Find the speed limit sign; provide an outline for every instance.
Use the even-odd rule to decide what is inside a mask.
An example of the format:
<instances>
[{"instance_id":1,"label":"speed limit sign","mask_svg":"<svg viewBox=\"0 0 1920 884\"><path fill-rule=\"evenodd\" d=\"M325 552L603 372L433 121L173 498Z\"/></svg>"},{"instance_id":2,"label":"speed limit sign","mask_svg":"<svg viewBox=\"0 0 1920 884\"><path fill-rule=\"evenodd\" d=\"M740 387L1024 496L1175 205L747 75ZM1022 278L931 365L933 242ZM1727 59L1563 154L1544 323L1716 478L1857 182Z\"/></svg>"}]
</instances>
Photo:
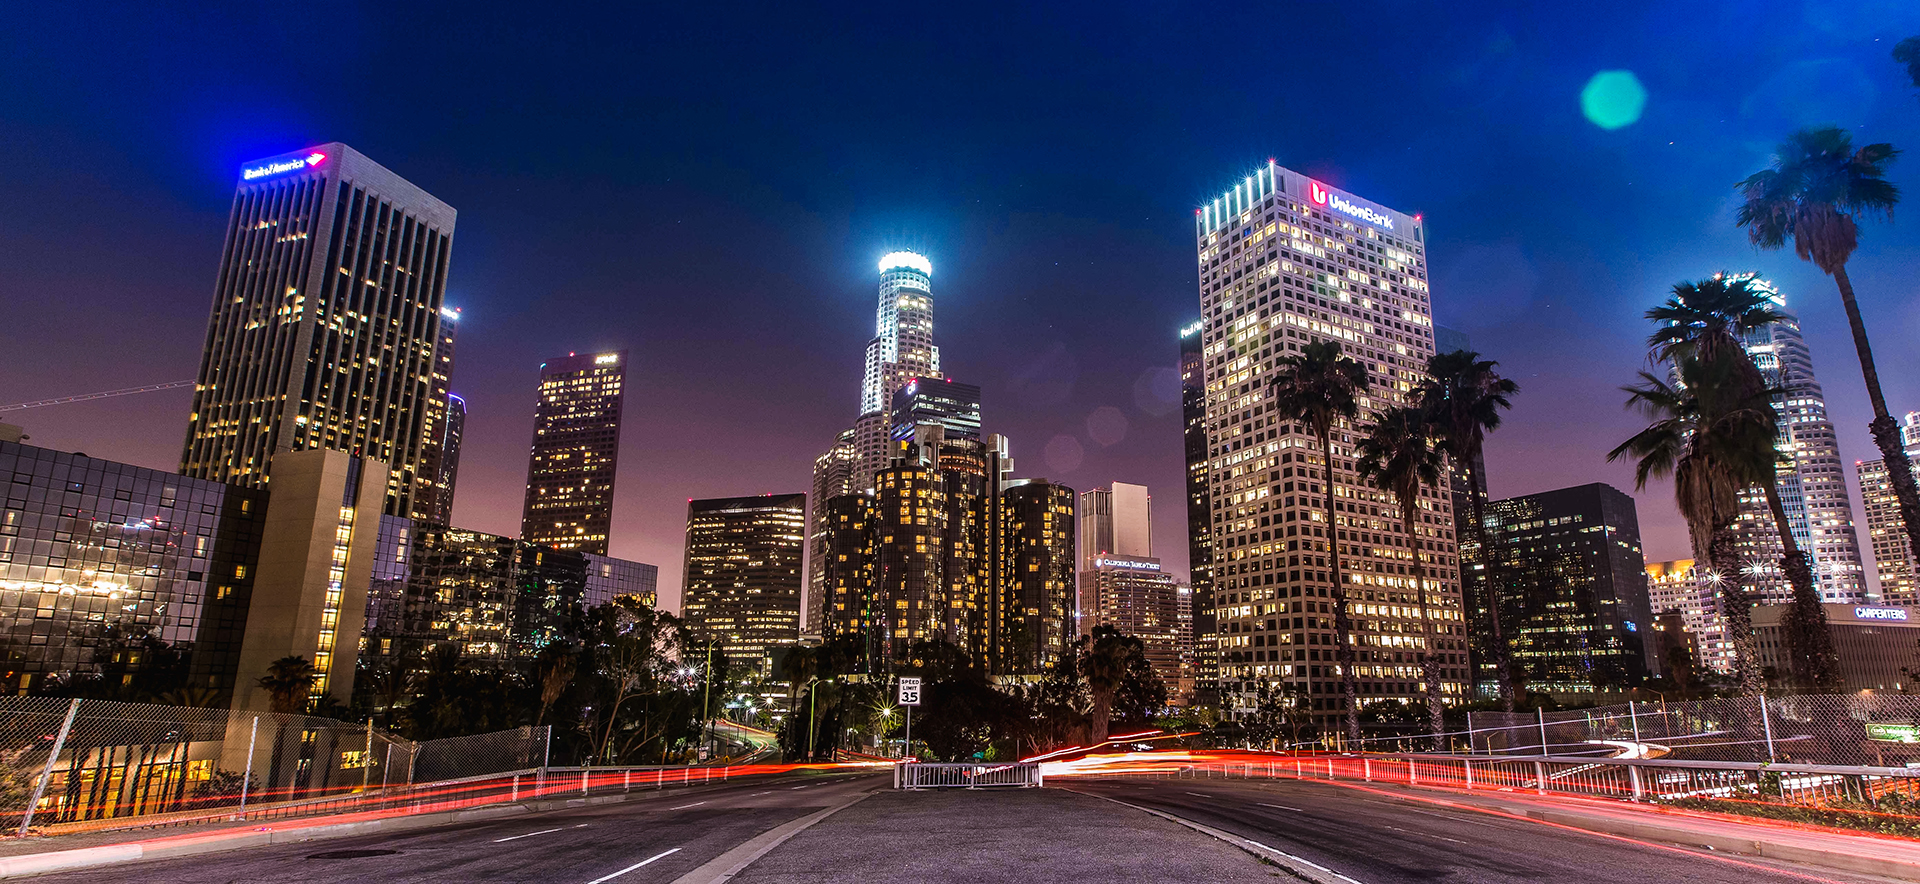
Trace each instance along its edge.
<instances>
[{"instance_id":1,"label":"speed limit sign","mask_svg":"<svg viewBox=\"0 0 1920 884\"><path fill-rule=\"evenodd\" d=\"M899 681L898 696L898 704L904 706L915 706L920 705L921 687L921 677L901 677Z\"/></svg>"}]
</instances>

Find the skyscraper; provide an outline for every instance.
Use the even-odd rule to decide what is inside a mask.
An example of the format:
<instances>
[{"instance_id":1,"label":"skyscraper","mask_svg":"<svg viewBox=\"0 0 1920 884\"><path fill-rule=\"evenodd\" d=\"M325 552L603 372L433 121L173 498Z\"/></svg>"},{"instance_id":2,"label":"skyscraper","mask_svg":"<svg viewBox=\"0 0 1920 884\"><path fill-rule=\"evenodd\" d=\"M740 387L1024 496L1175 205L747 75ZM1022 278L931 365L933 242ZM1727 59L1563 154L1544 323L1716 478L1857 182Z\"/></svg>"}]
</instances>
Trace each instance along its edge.
<instances>
[{"instance_id":1,"label":"skyscraper","mask_svg":"<svg viewBox=\"0 0 1920 884\"><path fill-rule=\"evenodd\" d=\"M1856 462L1859 487L1866 515L1867 530L1877 573L1881 598L1891 605L1920 605L1920 567L1916 567L1916 558L1906 535L1888 470L1883 459ZM1910 458L1920 462L1920 411L1906 413L1900 430L1903 446Z\"/></svg>"},{"instance_id":2,"label":"skyscraper","mask_svg":"<svg viewBox=\"0 0 1920 884\"><path fill-rule=\"evenodd\" d=\"M832 631L827 619L834 596L828 585L829 549L827 502L839 497L855 494L853 476L858 463L858 454L854 444L854 429L844 431L834 445L816 459L813 471L813 490L808 529L809 545L807 594L803 632L810 635L827 635Z\"/></svg>"},{"instance_id":3,"label":"skyscraper","mask_svg":"<svg viewBox=\"0 0 1920 884\"><path fill-rule=\"evenodd\" d=\"M790 494L689 501L682 608L685 621L695 633L718 642L733 665L749 666L762 675L770 674L771 649L796 642L799 638L806 503L804 494Z\"/></svg>"},{"instance_id":4,"label":"skyscraper","mask_svg":"<svg viewBox=\"0 0 1920 884\"><path fill-rule=\"evenodd\" d=\"M1823 601L1857 603L1868 601L1864 569L1836 437L1797 317L1782 308L1785 320L1747 333L1742 343L1772 387L1782 390L1773 398L1779 421L1777 447L1784 459L1777 471L1780 496L1796 541L1811 557L1814 576ZM1764 493L1750 491L1742 495L1738 546L1748 576L1748 589L1757 604L1782 604L1791 601L1791 590L1779 565L1782 546ZM1751 273L1739 275L1772 295L1775 303L1784 308L1784 300L1771 284Z\"/></svg>"},{"instance_id":5,"label":"skyscraper","mask_svg":"<svg viewBox=\"0 0 1920 884\"><path fill-rule=\"evenodd\" d=\"M383 509L394 516L412 513L432 399L445 286L456 216L454 209L342 143L331 143L244 164L231 210L181 465L184 475L254 487L269 487L271 461L281 452L327 448L381 461L389 478Z\"/></svg>"},{"instance_id":6,"label":"skyscraper","mask_svg":"<svg viewBox=\"0 0 1920 884\"><path fill-rule=\"evenodd\" d=\"M1206 362L1202 342L1205 323L1197 319L1182 328L1179 335L1184 448L1186 472L1188 540L1191 582L1187 598L1189 626L1186 641L1195 691L1195 701L1209 705L1217 702L1218 654L1213 595L1213 522L1209 496Z\"/></svg>"},{"instance_id":7,"label":"skyscraper","mask_svg":"<svg viewBox=\"0 0 1920 884\"><path fill-rule=\"evenodd\" d=\"M1082 608L1079 620L1084 635L1090 633L1095 626L1109 626L1142 642L1149 663L1171 690L1181 678L1180 635L1182 629L1180 592L1171 576L1163 571L1159 560L1155 557L1097 553L1080 571Z\"/></svg>"},{"instance_id":8,"label":"skyscraper","mask_svg":"<svg viewBox=\"0 0 1920 884\"><path fill-rule=\"evenodd\" d=\"M458 308L442 308L439 339L435 349L430 393L427 403L428 412L423 428L423 443L411 517L444 526L451 522L453 478L457 472L458 446L465 419L465 403L451 393L451 376L460 312Z\"/></svg>"},{"instance_id":9,"label":"skyscraper","mask_svg":"<svg viewBox=\"0 0 1920 884\"><path fill-rule=\"evenodd\" d=\"M956 382L950 379L912 377L893 393L891 403L890 440L912 439L916 426L940 425L946 438L979 440L981 431L981 391L978 386Z\"/></svg>"},{"instance_id":10,"label":"skyscraper","mask_svg":"<svg viewBox=\"0 0 1920 884\"><path fill-rule=\"evenodd\" d=\"M1608 485L1595 483L1491 502L1487 517L1488 547L1485 558L1488 579L1501 587L1500 605L1515 664L1524 670L1527 689L1558 693L1582 693L1634 685L1650 673L1649 660L1655 653L1647 578L1633 499ZM1488 689L1496 679L1491 667L1475 674Z\"/></svg>"},{"instance_id":11,"label":"skyscraper","mask_svg":"<svg viewBox=\"0 0 1920 884\"><path fill-rule=\"evenodd\" d=\"M1354 444L1381 410L1406 404L1434 348L1422 219L1381 207L1269 162L1196 211L1195 228L1205 372L1208 502L1214 546L1212 614L1224 711L1235 717L1251 708L1261 684L1282 684L1302 698L1322 727L1342 720L1344 707L1333 606L1344 596L1353 624L1355 663L1362 698L1416 701L1422 695L1417 657L1424 650L1440 655L1445 696L1460 700L1466 670L1451 502L1445 491L1422 491L1417 538L1408 541L1391 498L1361 481L1353 471ZM1328 459L1306 426L1273 410L1269 390L1280 359L1315 341L1333 341L1373 379L1359 420L1339 426L1333 436L1334 525L1324 522ZM1429 608L1423 612L1407 566L1415 555L1425 560ZM1340 544L1343 585L1332 584L1331 544ZM1426 648L1422 613L1432 616L1437 648Z\"/></svg>"},{"instance_id":12,"label":"skyscraper","mask_svg":"<svg viewBox=\"0 0 1920 884\"><path fill-rule=\"evenodd\" d=\"M533 543L606 555L608 548L617 459L627 353L623 350L551 359L542 365L522 526L522 538Z\"/></svg>"},{"instance_id":13,"label":"skyscraper","mask_svg":"<svg viewBox=\"0 0 1920 884\"><path fill-rule=\"evenodd\" d=\"M890 465L895 437L895 393L913 382L916 395L925 383L928 396L908 395L906 421L915 421L914 410L947 411L946 420L957 431L970 421L974 438L979 432L979 389L965 384L939 391L928 382L945 380L939 369L939 350L932 343L931 263L924 257L908 251L887 253L878 263L879 281L875 334L866 347L858 418L814 464L814 505L838 495L872 492L876 472ZM823 554L825 524L815 515L808 524L813 553L808 565L808 630L819 634L827 603ZM911 422L904 432L911 436Z\"/></svg>"},{"instance_id":14,"label":"skyscraper","mask_svg":"<svg viewBox=\"0 0 1920 884\"><path fill-rule=\"evenodd\" d=\"M1692 637L1700 665L1721 673L1732 672L1731 644L1726 637L1717 594L1712 584L1698 571L1694 560L1687 559L1649 563L1646 568L1651 612L1656 619L1668 613L1678 613L1685 629Z\"/></svg>"},{"instance_id":15,"label":"skyscraper","mask_svg":"<svg viewBox=\"0 0 1920 884\"><path fill-rule=\"evenodd\" d=\"M853 478L856 489L871 488L874 473L887 466L890 456L891 426L889 410L893 394L911 378L941 379L939 348L933 345L933 303L930 284L931 264L926 258L913 252L893 252L881 258L875 336L866 347L859 416L855 425L855 446L860 459Z\"/></svg>"},{"instance_id":16,"label":"skyscraper","mask_svg":"<svg viewBox=\"0 0 1920 884\"><path fill-rule=\"evenodd\" d=\"M1063 660L1076 632L1074 529L1075 494L1071 488L1036 479L1018 481L1002 492L1000 552L996 560L1001 574L999 634L996 651L999 672L1021 675L1040 675Z\"/></svg>"},{"instance_id":17,"label":"skyscraper","mask_svg":"<svg viewBox=\"0 0 1920 884\"><path fill-rule=\"evenodd\" d=\"M1100 604L1095 583L1098 566L1095 561L1105 558L1146 559L1153 555L1151 539L1150 497L1146 486L1116 482L1105 487L1083 492L1079 495L1077 517L1079 635L1087 634L1097 622L1096 614Z\"/></svg>"}]
</instances>

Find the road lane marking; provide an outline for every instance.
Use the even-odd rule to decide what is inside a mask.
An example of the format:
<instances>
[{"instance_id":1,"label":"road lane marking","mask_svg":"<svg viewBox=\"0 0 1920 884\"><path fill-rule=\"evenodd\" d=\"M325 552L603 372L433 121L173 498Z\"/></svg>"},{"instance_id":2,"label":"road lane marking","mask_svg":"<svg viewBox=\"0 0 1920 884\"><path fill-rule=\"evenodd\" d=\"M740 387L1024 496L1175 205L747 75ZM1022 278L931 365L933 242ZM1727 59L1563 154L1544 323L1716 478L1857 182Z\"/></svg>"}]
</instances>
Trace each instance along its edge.
<instances>
[{"instance_id":1,"label":"road lane marking","mask_svg":"<svg viewBox=\"0 0 1920 884\"><path fill-rule=\"evenodd\" d=\"M1443 819L1450 821L1470 824L1507 831L1507 827L1499 826L1479 820L1411 808L1401 808L1407 812Z\"/></svg>"},{"instance_id":2,"label":"road lane marking","mask_svg":"<svg viewBox=\"0 0 1920 884\"><path fill-rule=\"evenodd\" d=\"M647 865L674 853L678 852L682 848L676 847L661 853L618 871L594 880L587 884L603 884L634 870Z\"/></svg>"},{"instance_id":3,"label":"road lane marking","mask_svg":"<svg viewBox=\"0 0 1920 884\"><path fill-rule=\"evenodd\" d=\"M1184 793L1193 796L1210 798L1214 797L1208 794L1188 791Z\"/></svg>"},{"instance_id":4,"label":"road lane marking","mask_svg":"<svg viewBox=\"0 0 1920 884\"><path fill-rule=\"evenodd\" d=\"M1466 845L1467 842L1452 838L1424 832L1420 832L1386 824L1385 828L1413 835L1424 837L1432 837L1458 844Z\"/></svg>"},{"instance_id":5,"label":"road lane marking","mask_svg":"<svg viewBox=\"0 0 1920 884\"><path fill-rule=\"evenodd\" d=\"M807 785L803 785L799 786L791 787L790 790L795 790L807 788L809 784Z\"/></svg>"},{"instance_id":6,"label":"road lane marking","mask_svg":"<svg viewBox=\"0 0 1920 884\"><path fill-rule=\"evenodd\" d=\"M1243 837L1242 840L1248 844L1298 863L1351 884L1361 884L1354 879L1313 862L1266 845Z\"/></svg>"},{"instance_id":7,"label":"road lane marking","mask_svg":"<svg viewBox=\"0 0 1920 884\"><path fill-rule=\"evenodd\" d=\"M562 827L533 832L497 839L492 843L501 843L554 832L562 831Z\"/></svg>"},{"instance_id":8,"label":"road lane marking","mask_svg":"<svg viewBox=\"0 0 1920 884\"><path fill-rule=\"evenodd\" d=\"M685 809L702 805L707 803L705 800L693 803L670 808L670 810L676 810Z\"/></svg>"},{"instance_id":9,"label":"road lane marking","mask_svg":"<svg viewBox=\"0 0 1920 884\"><path fill-rule=\"evenodd\" d=\"M769 790L750 794L748 797L756 797L767 794L771 794L771 790Z\"/></svg>"},{"instance_id":10,"label":"road lane marking","mask_svg":"<svg viewBox=\"0 0 1920 884\"><path fill-rule=\"evenodd\" d=\"M1299 808L1281 805L1255 802L1261 806L1297 812L1306 812Z\"/></svg>"}]
</instances>

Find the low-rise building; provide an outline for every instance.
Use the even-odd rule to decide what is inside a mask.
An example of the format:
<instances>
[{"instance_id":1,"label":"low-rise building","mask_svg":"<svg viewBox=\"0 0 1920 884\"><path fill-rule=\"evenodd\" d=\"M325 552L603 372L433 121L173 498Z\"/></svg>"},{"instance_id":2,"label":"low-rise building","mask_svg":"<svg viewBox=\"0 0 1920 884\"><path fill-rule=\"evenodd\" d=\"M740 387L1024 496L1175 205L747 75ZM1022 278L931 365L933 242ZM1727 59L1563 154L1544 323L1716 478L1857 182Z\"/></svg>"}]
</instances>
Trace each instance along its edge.
<instances>
[{"instance_id":1,"label":"low-rise building","mask_svg":"<svg viewBox=\"0 0 1920 884\"><path fill-rule=\"evenodd\" d=\"M1833 639L1844 691L1898 690L1914 686L1905 670L1920 670L1920 607L1832 603L1822 604ZM1791 664L1783 622L1790 605L1761 605L1754 608L1752 621L1756 654L1762 667L1775 681L1785 680Z\"/></svg>"}]
</instances>

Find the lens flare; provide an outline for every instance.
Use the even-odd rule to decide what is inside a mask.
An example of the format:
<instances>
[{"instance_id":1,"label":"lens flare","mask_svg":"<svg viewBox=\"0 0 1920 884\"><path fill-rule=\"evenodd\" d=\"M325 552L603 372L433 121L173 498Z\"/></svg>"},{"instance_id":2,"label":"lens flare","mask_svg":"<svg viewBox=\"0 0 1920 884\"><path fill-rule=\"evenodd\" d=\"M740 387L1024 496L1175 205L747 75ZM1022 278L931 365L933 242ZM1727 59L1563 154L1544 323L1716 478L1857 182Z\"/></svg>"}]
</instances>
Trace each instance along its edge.
<instances>
[{"instance_id":1,"label":"lens flare","mask_svg":"<svg viewBox=\"0 0 1920 884\"><path fill-rule=\"evenodd\" d=\"M1605 130L1616 130L1632 124L1640 118L1645 106L1648 93L1631 70L1600 71L1591 78L1581 92L1580 98L1583 115L1593 124Z\"/></svg>"}]
</instances>

